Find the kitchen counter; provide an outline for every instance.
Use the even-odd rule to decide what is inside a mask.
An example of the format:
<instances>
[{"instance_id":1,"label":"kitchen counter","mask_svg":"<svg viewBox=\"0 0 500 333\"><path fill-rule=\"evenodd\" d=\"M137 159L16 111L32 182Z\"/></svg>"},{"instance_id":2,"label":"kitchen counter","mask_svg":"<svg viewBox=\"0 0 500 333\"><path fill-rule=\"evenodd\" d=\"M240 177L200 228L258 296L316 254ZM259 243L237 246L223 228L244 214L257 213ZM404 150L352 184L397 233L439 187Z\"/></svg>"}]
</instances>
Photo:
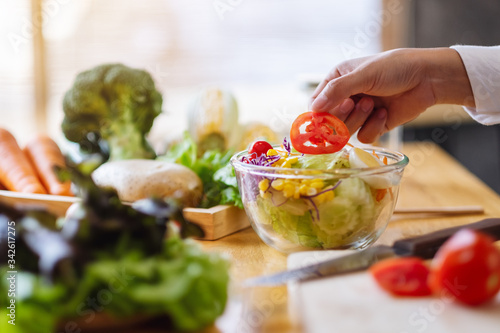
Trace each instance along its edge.
<instances>
[{"instance_id":1,"label":"kitchen counter","mask_svg":"<svg viewBox=\"0 0 500 333\"><path fill-rule=\"evenodd\" d=\"M418 235L444 228L473 222L492 217L500 217L500 197L488 187L435 144L428 142L405 144L402 151L411 159L402 181L397 206L402 208L481 205L486 210L484 214L453 216L425 215L394 215L382 237L376 243L381 244L391 244L396 239ZM288 303L289 297L286 287L258 287L245 289L241 287L241 282L250 277L277 272L286 269L287 256L264 244L250 227L216 241L199 241L206 250L225 253L232 258L230 299L226 312L208 332L269 332L278 333L303 332L289 309Z\"/></svg>"}]
</instances>

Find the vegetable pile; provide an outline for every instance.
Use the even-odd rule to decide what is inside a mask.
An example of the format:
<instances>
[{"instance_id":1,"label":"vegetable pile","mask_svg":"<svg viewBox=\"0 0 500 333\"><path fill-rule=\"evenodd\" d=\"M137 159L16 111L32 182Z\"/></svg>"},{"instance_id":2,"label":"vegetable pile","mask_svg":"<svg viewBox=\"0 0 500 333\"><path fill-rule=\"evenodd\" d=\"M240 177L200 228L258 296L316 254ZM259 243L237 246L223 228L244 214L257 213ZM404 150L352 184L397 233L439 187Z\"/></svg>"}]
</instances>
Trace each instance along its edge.
<instances>
[{"instance_id":1,"label":"vegetable pile","mask_svg":"<svg viewBox=\"0 0 500 333\"><path fill-rule=\"evenodd\" d=\"M278 143L277 135L268 125L258 122L240 123L237 99L231 92L217 87L205 87L196 94L193 99L187 110L188 118L188 130L195 143L197 144L200 155L207 151L218 150L224 152L230 150L234 150L239 151L247 149L254 140L261 139L270 141L274 143Z\"/></svg>"},{"instance_id":2,"label":"vegetable pile","mask_svg":"<svg viewBox=\"0 0 500 333\"><path fill-rule=\"evenodd\" d=\"M493 300L500 290L500 251L494 244L493 238L480 232L468 229L461 229L440 247L429 267L419 258L410 257L384 260L372 266L370 270L376 282L385 290L395 295L402 296L424 296L433 294L470 306L477 306Z\"/></svg>"},{"instance_id":3,"label":"vegetable pile","mask_svg":"<svg viewBox=\"0 0 500 333\"><path fill-rule=\"evenodd\" d=\"M100 153L108 157L112 160L139 158L155 158L155 153L147 141L146 136L153 124L154 119L161 113L162 95L156 90L154 82L149 73L143 70L134 69L121 64L104 64L78 74L71 89L65 93L63 104L63 108L65 116L62 125L62 129L67 139L79 144L82 153Z\"/></svg>"},{"instance_id":4,"label":"vegetable pile","mask_svg":"<svg viewBox=\"0 0 500 333\"><path fill-rule=\"evenodd\" d=\"M14 136L7 130L0 128L0 185L7 190L26 193L32 193L62 195L68 196L72 195L70 182L61 182L57 177L54 170L55 166L63 167L65 163L64 157L56 143L49 137L42 135L37 136L27 143L24 149L20 148Z\"/></svg>"},{"instance_id":5,"label":"vegetable pile","mask_svg":"<svg viewBox=\"0 0 500 333\"><path fill-rule=\"evenodd\" d=\"M62 178L71 180L78 186L82 200L62 222L43 210L19 210L4 205L0 206L0 246L7 254L7 230L15 221L17 289L15 326L8 325L8 332L49 332L66 325L92 324L96 316L102 313L119 318L135 316L159 319L168 327L183 330L195 330L209 325L223 312L227 298L228 272L228 261L215 254L206 254L192 241L181 239L190 235L201 236L201 228L183 220L180 210L174 203L158 199L146 199L135 202L132 206L122 204L114 190L98 188L88 174L93 166L83 164L59 171ZM0 315L5 319L7 314L9 281L3 279L0 283ZM4 257L0 263L0 270L4 277L11 263Z\"/></svg>"},{"instance_id":6,"label":"vegetable pile","mask_svg":"<svg viewBox=\"0 0 500 333\"><path fill-rule=\"evenodd\" d=\"M233 205L240 208L243 208L240 194L238 189L236 177L233 169L229 162L232 155L232 151L223 152L218 150L209 150L200 154L198 146L191 136L186 132L183 140L175 145L163 156L157 157L160 160L177 163L185 166L194 171L200 178L203 184L203 195L199 206L202 208L208 208L217 205Z\"/></svg>"},{"instance_id":7,"label":"vegetable pile","mask_svg":"<svg viewBox=\"0 0 500 333\"><path fill-rule=\"evenodd\" d=\"M147 136L156 117L161 113L162 97L156 87L150 74L145 71L127 67L121 64L105 64L80 73L76 78L72 87L64 96L63 107L65 116L62 125L63 132L68 140L78 143L80 149L77 161L85 160L94 155L98 155L104 168L114 175L118 174L112 170L123 160L137 160L126 165L146 165L145 159L181 164L195 172L203 188L196 186L183 186L181 179L177 176L176 182L170 180L178 175L173 171L171 177L153 173L153 168L148 169L131 167L120 173L137 174L136 179L144 179L158 176L163 178L152 187L150 182L141 182L139 187L146 188L152 194L160 196L173 193L182 193L184 205L206 208L221 204L235 205L242 208L241 200L236 183L235 177L229 162L232 152L229 148L234 144L238 135L238 113L236 101L231 93L214 88L203 90L189 110L189 132L182 141L170 147L165 155L157 156L149 144ZM123 196L125 184L115 182L119 177L108 177L105 185L117 189L121 200L130 201L139 194ZM174 170L174 166L165 164L161 168ZM161 188L165 182L169 184L165 189ZM200 201L201 189L203 193ZM196 179L191 183L197 183Z\"/></svg>"}]
</instances>

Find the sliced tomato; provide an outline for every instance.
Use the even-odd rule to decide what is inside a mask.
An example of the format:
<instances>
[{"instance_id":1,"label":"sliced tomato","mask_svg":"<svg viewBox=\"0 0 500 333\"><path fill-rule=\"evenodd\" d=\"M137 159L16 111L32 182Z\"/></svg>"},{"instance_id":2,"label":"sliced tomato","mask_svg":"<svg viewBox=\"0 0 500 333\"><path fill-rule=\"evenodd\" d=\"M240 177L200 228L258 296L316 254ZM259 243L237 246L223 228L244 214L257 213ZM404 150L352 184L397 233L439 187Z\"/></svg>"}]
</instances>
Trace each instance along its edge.
<instances>
[{"instance_id":1,"label":"sliced tomato","mask_svg":"<svg viewBox=\"0 0 500 333\"><path fill-rule=\"evenodd\" d=\"M265 141L255 141L251 146L248 152L249 152L250 158L251 159L258 157L262 155L266 155L268 150L273 148L271 144Z\"/></svg>"},{"instance_id":2,"label":"sliced tomato","mask_svg":"<svg viewBox=\"0 0 500 333\"><path fill-rule=\"evenodd\" d=\"M429 269L425 264L422 259L415 257L403 257L401 258L392 258L381 261L375 264L370 267L370 272L380 286L385 290L395 295L402 296L423 296L430 295L432 292L427 283L429 273Z\"/></svg>"},{"instance_id":3,"label":"sliced tomato","mask_svg":"<svg viewBox=\"0 0 500 333\"><path fill-rule=\"evenodd\" d=\"M429 277L429 284L432 290L438 294L448 297L468 305L478 305L493 299L500 289L500 250L495 246L492 238L480 232L468 229L462 229L455 234L445 243L441 247L436 254L431 264L431 273Z\"/></svg>"},{"instance_id":4,"label":"sliced tomato","mask_svg":"<svg viewBox=\"0 0 500 333\"><path fill-rule=\"evenodd\" d=\"M348 142L350 135L346 125L338 118L326 112L307 112L298 116L293 123L290 132L290 139L293 146L298 152L309 154L318 154L333 153L342 149Z\"/></svg>"}]
</instances>

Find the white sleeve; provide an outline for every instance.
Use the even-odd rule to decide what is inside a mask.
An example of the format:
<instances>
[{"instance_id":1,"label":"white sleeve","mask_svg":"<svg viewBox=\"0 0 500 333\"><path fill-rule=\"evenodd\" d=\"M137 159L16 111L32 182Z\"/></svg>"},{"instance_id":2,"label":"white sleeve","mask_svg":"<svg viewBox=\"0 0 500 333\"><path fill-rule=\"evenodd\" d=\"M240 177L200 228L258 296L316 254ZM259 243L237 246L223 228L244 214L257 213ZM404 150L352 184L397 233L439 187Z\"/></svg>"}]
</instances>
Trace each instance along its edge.
<instances>
[{"instance_id":1,"label":"white sleeve","mask_svg":"<svg viewBox=\"0 0 500 333\"><path fill-rule=\"evenodd\" d=\"M479 46L468 46L456 45L451 47L458 52L465 66L474 96L475 104L476 108L463 107L475 121L485 125L490 125L500 123L500 46L485 47Z\"/></svg>"}]
</instances>

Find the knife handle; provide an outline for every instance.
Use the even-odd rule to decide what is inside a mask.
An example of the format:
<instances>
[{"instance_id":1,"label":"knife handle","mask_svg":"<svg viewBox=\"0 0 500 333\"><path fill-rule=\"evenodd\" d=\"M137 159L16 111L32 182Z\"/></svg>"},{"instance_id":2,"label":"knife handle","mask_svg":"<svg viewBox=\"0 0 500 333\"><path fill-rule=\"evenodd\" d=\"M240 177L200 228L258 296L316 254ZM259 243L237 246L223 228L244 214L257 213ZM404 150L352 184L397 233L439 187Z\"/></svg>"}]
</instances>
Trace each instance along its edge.
<instances>
[{"instance_id":1,"label":"knife handle","mask_svg":"<svg viewBox=\"0 0 500 333\"><path fill-rule=\"evenodd\" d=\"M401 255L408 255L420 257L424 259L429 259L433 257L441 245L449 238L460 229L465 228L476 230L488 234L496 240L500 240L500 218L489 218L473 223L450 228L444 229L431 233L420 236L399 240L394 243L393 248L396 254Z\"/></svg>"}]
</instances>

